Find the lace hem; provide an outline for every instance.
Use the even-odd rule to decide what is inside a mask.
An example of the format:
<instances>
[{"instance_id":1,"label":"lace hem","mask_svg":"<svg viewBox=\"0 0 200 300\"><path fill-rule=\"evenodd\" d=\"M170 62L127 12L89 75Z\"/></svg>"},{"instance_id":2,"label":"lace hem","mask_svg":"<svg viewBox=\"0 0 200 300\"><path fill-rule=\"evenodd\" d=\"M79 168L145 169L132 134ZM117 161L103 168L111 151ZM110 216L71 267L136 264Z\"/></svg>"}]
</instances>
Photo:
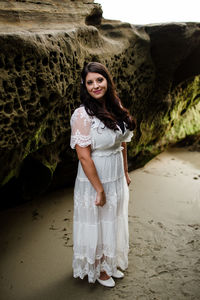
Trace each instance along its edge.
<instances>
[{"instance_id":1,"label":"lace hem","mask_svg":"<svg viewBox=\"0 0 200 300\"><path fill-rule=\"evenodd\" d=\"M90 283L94 283L99 276L101 271L105 271L110 277L116 271L117 267L119 267L123 270L125 270L128 266L128 251L124 251L127 253L121 253L115 257L104 256L106 255L102 254L101 257L97 257L94 263L92 263L89 259L85 257L81 257L77 255L74 255L73 262L73 274L74 278L78 278L79 276L82 280L85 276L88 276L88 282Z\"/></svg>"},{"instance_id":2,"label":"lace hem","mask_svg":"<svg viewBox=\"0 0 200 300\"><path fill-rule=\"evenodd\" d=\"M79 131L77 130L75 135L72 135L71 138L70 145L72 149L75 149L75 146L76 144L82 147L86 147L90 145L91 145L91 138L92 137L88 136L81 135Z\"/></svg>"}]
</instances>

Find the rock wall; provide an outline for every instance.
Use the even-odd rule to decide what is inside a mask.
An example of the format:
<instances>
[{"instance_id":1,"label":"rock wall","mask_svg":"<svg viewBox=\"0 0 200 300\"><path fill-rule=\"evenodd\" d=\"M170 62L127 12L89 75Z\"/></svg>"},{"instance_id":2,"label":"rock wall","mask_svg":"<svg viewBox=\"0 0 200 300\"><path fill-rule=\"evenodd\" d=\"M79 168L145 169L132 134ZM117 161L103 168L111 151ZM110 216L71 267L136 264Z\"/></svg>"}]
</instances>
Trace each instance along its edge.
<instances>
[{"instance_id":1,"label":"rock wall","mask_svg":"<svg viewBox=\"0 0 200 300\"><path fill-rule=\"evenodd\" d=\"M102 20L102 11L100 6L92 1L29 1L17 1L1 1L0 6L0 163L1 167L0 172L1 194L7 195L10 189L17 191L26 199L47 190L73 183L76 172L76 167L77 160L73 151L69 148L70 128L69 121L72 113L79 103L80 72L85 62L94 61L99 61L107 65L113 76L117 88L124 105L128 107L137 120L137 126L134 138L128 149L130 169L141 166L171 143L175 143L192 135L197 137L200 130L200 62L198 56L200 49L200 23L178 23L137 26L117 21Z\"/></svg>"}]
</instances>

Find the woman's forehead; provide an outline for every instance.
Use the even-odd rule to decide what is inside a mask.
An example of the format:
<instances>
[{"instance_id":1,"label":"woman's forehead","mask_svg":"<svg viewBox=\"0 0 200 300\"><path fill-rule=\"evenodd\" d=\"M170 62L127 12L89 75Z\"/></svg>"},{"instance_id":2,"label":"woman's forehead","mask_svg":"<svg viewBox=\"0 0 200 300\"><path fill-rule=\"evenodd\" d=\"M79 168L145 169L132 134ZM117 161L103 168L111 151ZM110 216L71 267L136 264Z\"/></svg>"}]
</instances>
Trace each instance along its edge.
<instances>
[{"instance_id":1,"label":"woman's forehead","mask_svg":"<svg viewBox=\"0 0 200 300\"><path fill-rule=\"evenodd\" d=\"M94 80L100 77L104 77L103 78L105 77L99 73L91 72L89 72L86 77L86 80Z\"/></svg>"}]
</instances>

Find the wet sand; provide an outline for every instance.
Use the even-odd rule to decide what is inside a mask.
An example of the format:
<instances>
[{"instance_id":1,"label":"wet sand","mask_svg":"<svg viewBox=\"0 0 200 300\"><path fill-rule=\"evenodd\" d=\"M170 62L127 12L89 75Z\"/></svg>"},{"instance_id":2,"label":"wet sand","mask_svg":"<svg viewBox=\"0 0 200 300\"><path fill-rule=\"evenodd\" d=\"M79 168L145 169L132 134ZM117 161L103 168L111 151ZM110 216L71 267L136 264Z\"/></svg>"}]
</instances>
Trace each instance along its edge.
<instances>
[{"instance_id":1,"label":"wet sand","mask_svg":"<svg viewBox=\"0 0 200 300\"><path fill-rule=\"evenodd\" d=\"M126 271L124 279L116 280L116 285L113 289L106 288L98 284L88 284L86 278L82 280L73 278L71 266L72 260L72 225L73 203L73 189L64 189L39 198L33 201L0 212L0 237L1 241L0 254L0 300L68 300L75 299L86 300L101 299L112 300L125 299L184 300L200 299L200 152L191 152L186 149L172 148L156 157L143 168L131 172L132 181L130 188L129 220L130 242L129 267Z\"/></svg>"}]
</instances>

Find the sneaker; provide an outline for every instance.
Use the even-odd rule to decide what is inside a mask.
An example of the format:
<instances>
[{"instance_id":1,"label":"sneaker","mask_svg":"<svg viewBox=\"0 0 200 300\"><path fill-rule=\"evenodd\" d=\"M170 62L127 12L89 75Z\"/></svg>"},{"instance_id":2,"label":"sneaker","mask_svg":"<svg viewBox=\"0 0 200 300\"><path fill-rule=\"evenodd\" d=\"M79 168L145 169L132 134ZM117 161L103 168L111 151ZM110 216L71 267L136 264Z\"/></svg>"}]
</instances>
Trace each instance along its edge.
<instances>
[{"instance_id":1,"label":"sneaker","mask_svg":"<svg viewBox=\"0 0 200 300\"><path fill-rule=\"evenodd\" d=\"M112 277L119 279L119 278L123 278L124 277L124 273L119 270L116 270L112 275Z\"/></svg>"},{"instance_id":2,"label":"sneaker","mask_svg":"<svg viewBox=\"0 0 200 300\"><path fill-rule=\"evenodd\" d=\"M108 287L114 287L115 286L115 282L111 276L110 278L106 280L102 280L98 278L97 279L98 282L102 285Z\"/></svg>"}]
</instances>

